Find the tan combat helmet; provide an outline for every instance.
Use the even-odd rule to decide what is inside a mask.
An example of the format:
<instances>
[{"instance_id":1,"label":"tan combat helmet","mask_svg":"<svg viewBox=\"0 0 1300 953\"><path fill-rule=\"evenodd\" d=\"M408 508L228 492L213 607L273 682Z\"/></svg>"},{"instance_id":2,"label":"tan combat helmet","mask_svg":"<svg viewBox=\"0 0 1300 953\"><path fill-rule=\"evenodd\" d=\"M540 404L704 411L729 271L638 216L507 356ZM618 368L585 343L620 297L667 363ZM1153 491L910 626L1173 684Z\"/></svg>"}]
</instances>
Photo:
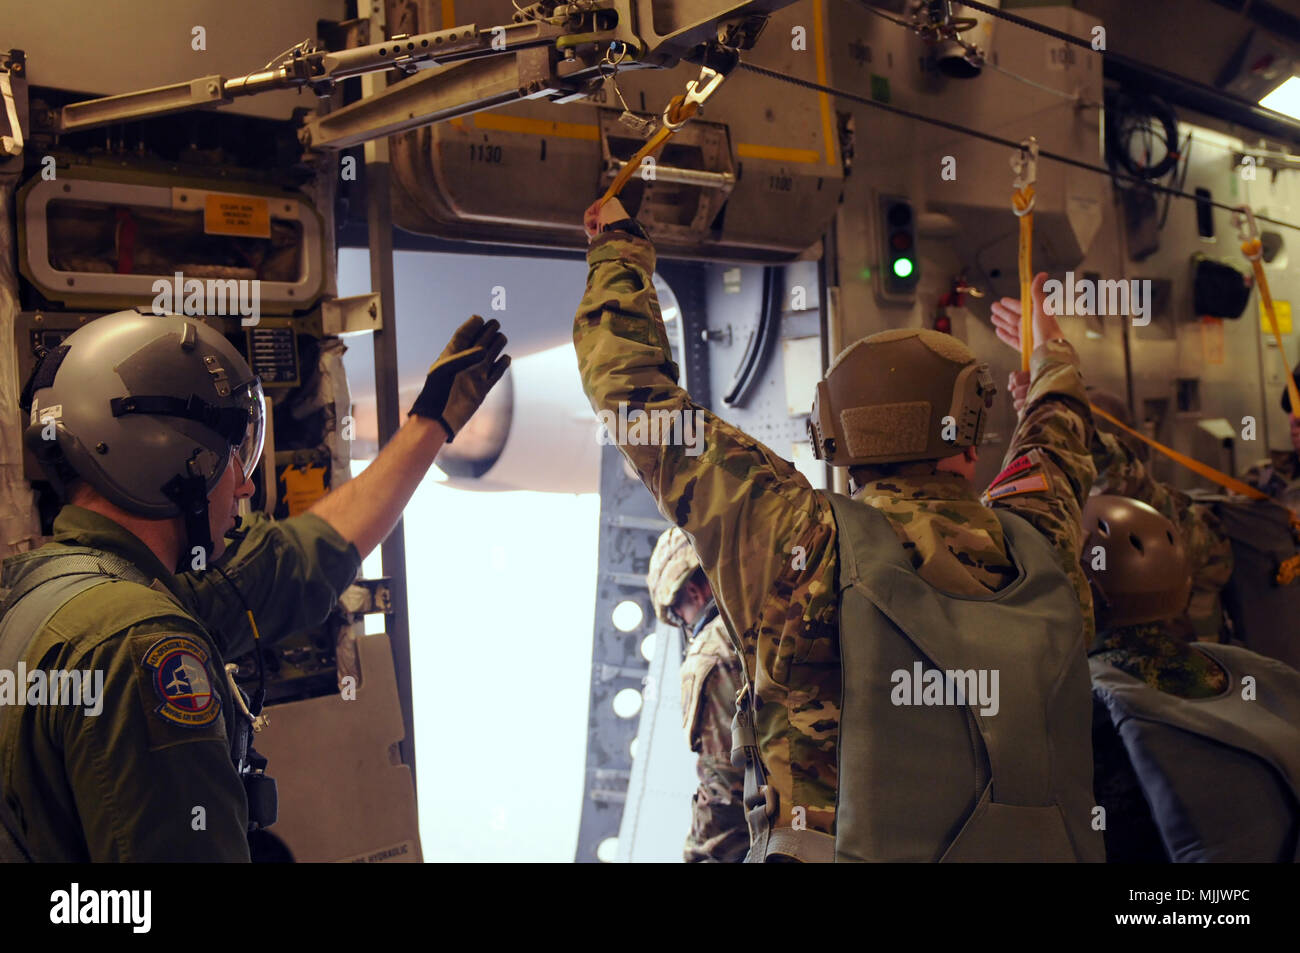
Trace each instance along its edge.
<instances>
[{"instance_id":1,"label":"tan combat helmet","mask_svg":"<svg viewBox=\"0 0 1300 953\"><path fill-rule=\"evenodd\" d=\"M815 457L835 466L854 466L946 458L978 443L996 390L987 364L980 363L964 343L950 335L926 329L896 329L869 336L842 352L819 383L808 427Z\"/></svg>"},{"instance_id":2,"label":"tan combat helmet","mask_svg":"<svg viewBox=\"0 0 1300 953\"><path fill-rule=\"evenodd\" d=\"M652 554L647 575L647 584L657 617L669 625L682 625L683 621L677 617L672 608L681 589L701 565L690 539L679 527L672 527L661 535Z\"/></svg>"},{"instance_id":3,"label":"tan combat helmet","mask_svg":"<svg viewBox=\"0 0 1300 953\"><path fill-rule=\"evenodd\" d=\"M1093 588L1098 629L1107 629L1178 618L1187 607L1191 585L1188 556L1178 527L1146 503L1126 497L1102 494L1089 497L1083 512L1083 526L1086 534L1081 561ZM1104 552L1104 569L1096 551L1099 546Z\"/></svg>"}]
</instances>

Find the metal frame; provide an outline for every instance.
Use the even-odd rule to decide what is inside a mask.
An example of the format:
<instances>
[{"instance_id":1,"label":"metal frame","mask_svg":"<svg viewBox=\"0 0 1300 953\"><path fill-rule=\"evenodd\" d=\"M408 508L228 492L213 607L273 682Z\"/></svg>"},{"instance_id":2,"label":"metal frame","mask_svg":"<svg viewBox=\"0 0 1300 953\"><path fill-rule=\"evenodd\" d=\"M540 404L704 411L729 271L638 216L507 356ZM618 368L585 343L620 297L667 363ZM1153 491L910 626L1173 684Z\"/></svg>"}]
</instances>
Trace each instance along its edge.
<instances>
[{"instance_id":1,"label":"metal frame","mask_svg":"<svg viewBox=\"0 0 1300 953\"><path fill-rule=\"evenodd\" d=\"M134 185L111 180L79 178L73 172L55 180L37 180L21 199L27 257L33 281L50 300L73 301L92 295L152 297L154 283L160 279L172 280L173 275L156 275L70 272L57 269L50 265L46 208L54 201L77 201L107 205L182 210L201 214L209 194L264 200L272 210L271 218L299 223L303 231L303 249L298 282L261 281L259 287L263 302L301 310L312 306L323 288L322 227L318 214L299 198L182 187Z\"/></svg>"},{"instance_id":2,"label":"metal frame","mask_svg":"<svg viewBox=\"0 0 1300 953\"><path fill-rule=\"evenodd\" d=\"M389 154L386 138L366 143L364 151L372 294L378 294L379 325L373 335L379 446L385 446L401 426L402 418L399 404L395 290ZM402 762L410 768L412 781L418 795L414 730L412 682L404 526L401 518L381 546L382 575L390 580L390 610L387 616L387 631L391 645L404 734L398 746ZM387 81L381 73L362 76L363 98L381 94ZM384 4L376 3L370 18L372 34L385 35Z\"/></svg>"}]
</instances>

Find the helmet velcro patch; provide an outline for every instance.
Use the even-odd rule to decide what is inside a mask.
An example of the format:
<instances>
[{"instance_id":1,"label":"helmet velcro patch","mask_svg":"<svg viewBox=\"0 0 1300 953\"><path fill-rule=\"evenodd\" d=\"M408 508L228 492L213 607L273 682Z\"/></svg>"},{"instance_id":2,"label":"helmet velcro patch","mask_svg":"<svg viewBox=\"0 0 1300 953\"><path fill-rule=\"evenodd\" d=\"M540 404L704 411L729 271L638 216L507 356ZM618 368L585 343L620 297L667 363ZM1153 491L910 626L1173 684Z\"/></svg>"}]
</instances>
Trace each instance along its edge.
<instances>
[{"instance_id":1,"label":"helmet velcro patch","mask_svg":"<svg viewBox=\"0 0 1300 953\"><path fill-rule=\"evenodd\" d=\"M931 417L931 404L927 401L910 402L847 408L840 412L840 420L849 454L854 457L883 457L924 452L929 442L929 429Z\"/></svg>"}]
</instances>

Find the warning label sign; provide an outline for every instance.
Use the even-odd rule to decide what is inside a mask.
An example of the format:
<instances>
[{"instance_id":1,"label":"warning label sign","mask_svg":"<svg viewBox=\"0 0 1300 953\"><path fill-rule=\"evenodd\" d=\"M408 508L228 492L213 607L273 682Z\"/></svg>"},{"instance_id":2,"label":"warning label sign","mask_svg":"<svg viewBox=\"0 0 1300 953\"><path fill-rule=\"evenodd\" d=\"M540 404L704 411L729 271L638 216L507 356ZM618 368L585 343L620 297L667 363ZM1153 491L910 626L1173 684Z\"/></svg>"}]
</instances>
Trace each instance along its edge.
<instances>
[{"instance_id":1,"label":"warning label sign","mask_svg":"<svg viewBox=\"0 0 1300 953\"><path fill-rule=\"evenodd\" d=\"M270 226L269 203L266 198L220 194L207 194L205 201L204 230L206 234L269 238L271 233Z\"/></svg>"}]
</instances>

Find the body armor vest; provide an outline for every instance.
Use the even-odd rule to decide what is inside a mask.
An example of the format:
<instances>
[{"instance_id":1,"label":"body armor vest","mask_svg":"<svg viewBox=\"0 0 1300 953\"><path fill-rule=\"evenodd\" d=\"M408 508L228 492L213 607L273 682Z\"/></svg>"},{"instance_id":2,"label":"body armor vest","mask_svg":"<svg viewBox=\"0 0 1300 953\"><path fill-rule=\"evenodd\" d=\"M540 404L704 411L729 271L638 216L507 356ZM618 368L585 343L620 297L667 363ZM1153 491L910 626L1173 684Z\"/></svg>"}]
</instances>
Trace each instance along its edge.
<instances>
[{"instance_id":1,"label":"body armor vest","mask_svg":"<svg viewBox=\"0 0 1300 953\"><path fill-rule=\"evenodd\" d=\"M1018 572L1016 580L984 598L948 595L928 584L914 569L886 518L871 508L836 494L829 494L839 532L840 590L839 632L843 682L835 845L836 861L1103 861L1103 836L1092 828L1091 702L1080 609L1074 591L1046 541L1029 523L1003 509L995 509Z\"/></svg>"}]
</instances>

